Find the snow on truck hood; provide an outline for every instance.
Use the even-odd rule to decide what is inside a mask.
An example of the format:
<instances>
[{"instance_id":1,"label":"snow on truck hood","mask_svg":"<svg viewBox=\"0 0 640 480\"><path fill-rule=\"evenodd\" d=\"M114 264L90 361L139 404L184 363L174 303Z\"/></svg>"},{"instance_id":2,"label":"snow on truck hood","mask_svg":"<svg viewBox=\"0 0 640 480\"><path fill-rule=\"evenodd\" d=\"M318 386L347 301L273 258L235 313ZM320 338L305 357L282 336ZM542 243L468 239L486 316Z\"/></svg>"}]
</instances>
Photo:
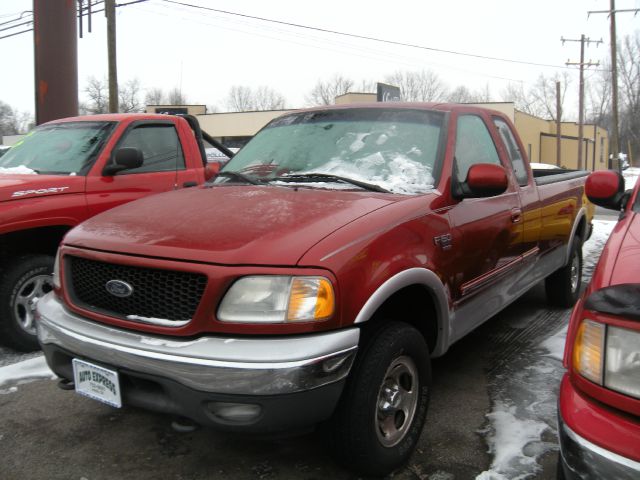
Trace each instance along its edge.
<instances>
[{"instance_id":1,"label":"snow on truck hood","mask_svg":"<svg viewBox=\"0 0 640 480\"><path fill-rule=\"evenodd\" d=\"M25 198L83 192L84 188L85 177L79 176L53 175L12 174L0 174L0 202L12 200L19 200Z\"/></svg>"},{"instance_id":2,"label":"snow on truck hood","mask_svg":"<svg viewBox=\"0 0 640 480\"><path fill-rule=\"evenodd\" d=\"M67 245L138 255L181 259L228 265L295 265L307 250L329 234L360 217L403 198L400 196L353 191L341 191L271 186L218 186L211 188L194 188L149 197L114 209L94 217L71 231L64 240Z\"/></svg>"}]
</instances>

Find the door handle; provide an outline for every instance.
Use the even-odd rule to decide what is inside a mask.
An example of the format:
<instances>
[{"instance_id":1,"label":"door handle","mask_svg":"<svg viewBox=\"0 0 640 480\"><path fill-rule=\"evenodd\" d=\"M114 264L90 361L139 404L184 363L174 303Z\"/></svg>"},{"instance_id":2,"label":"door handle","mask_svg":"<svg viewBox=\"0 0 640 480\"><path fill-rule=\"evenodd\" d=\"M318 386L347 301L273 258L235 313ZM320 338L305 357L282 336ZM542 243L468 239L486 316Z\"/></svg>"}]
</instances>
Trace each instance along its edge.
<instances>
[{"instance_id":1,"label":"door handle","mask_svg":"<svg viewBox=\"0 0 640 480\"><path fill-rule=\"evenodd\" d=\"M193 181L186 181L188 182L184 182L182 186L185 188L193 187L197 186L197 182Z\"/></svg>"},{"instance_id":2,"label":"door handle","mask_svg":"<svg viewBox=\"0 0 640 480\"><path fill-rule=\"evenodd\" d=\"M519 209L512 209L511 212L511 217L512 223L519 223L522 219L522 211Z\"/></svg>"}]
</instances>

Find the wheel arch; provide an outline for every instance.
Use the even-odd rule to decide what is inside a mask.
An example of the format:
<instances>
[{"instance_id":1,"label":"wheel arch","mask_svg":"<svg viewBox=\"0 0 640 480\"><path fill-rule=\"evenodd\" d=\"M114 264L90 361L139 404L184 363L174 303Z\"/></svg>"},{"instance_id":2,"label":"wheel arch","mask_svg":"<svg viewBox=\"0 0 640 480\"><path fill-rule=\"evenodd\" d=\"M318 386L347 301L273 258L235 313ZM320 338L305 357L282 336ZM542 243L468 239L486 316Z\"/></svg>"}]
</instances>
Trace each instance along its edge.
<instances>
[{"instance_id":1,"label":"wheel arch","mask_svg":"<svg viewBox=\"0 0 640 480\"><path fill-rule=\"evenodd\" d=\"M391 317L405 322L413 326L422 333L432 356L438 356L444 353L448 347L449 329L449 315L448 298L445 287L440 279L433 271L423 268L412 268L403 271L386 280L369 298L356 317L354 323L369 328Z\"/></svg>"},{"instance_id":2,"label":"wheel arch","mask_svg":"<svg viewBox=\"0 0 640 480\"><path fill-rule=\"evenodd\" d=\"M565 260L564 264L567 264L570 258L571 250L575 237L580 237L583 241L586 239L587 229L587 219L586 210L583 206L578 212L574 221L570 237L566 247L565 254Z\"/></svg>"},{"instance_id":3,"label":"wheel arch","mask_svg":"<svg viewBox=\"0 0 640 480\"><path fill-rule=\"evenodd\" d=\"M0 235L0 258L3 258L27 254L39 254L54 255L60 243L64 236L73 226L67 225L50 225L9 232Z\"/></svg>"}]
</instances>

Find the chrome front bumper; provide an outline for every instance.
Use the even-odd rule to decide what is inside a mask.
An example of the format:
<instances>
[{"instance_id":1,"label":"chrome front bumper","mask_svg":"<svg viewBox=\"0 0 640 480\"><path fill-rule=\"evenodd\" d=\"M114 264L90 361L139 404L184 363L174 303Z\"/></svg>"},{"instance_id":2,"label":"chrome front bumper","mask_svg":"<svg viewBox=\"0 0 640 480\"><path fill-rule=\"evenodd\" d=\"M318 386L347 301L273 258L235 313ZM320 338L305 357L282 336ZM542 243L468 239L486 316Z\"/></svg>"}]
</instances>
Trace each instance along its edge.
<instances>
[{"instance_id":1,"label":"chrome front bumper","mask_svg":"<svg viewBox=\"0 0 640 480\"><path fill-rule=\"evenodd\" d=\"M558 421L562 465L567 479L597 480L604 479L627 480L636 480L640 478L640 463L612 452L596 445L577 434L567 426L559 414Z\"/></svg>"},{"instance_id":2,"label":"chrome front bumper","mask_svg":"<svg viewBox=\"0 0 640 480\"><path fill-rule=\"evenodd\" d=\"M39 317L37 322L38 338L43 346L55 346L71 355L135 372L167 378L197 391L227 394L267 396L307 391L342 380L348 375L355 356L359 339L359 329L355 328L327 333L282 337L238 338L227 336L205 336L195 339L185 339L146 334L120 329L90 321L67 310L54 294L50 293L39 301L37 309Z\"/></svg>"}]
</instances>

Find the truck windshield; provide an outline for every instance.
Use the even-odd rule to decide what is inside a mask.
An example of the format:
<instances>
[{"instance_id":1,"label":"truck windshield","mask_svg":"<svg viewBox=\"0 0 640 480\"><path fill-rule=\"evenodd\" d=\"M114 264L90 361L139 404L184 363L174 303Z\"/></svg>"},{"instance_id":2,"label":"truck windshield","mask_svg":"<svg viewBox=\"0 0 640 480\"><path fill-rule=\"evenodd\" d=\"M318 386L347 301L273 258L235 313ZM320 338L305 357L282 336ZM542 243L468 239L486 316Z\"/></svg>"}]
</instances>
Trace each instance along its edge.
<instances>
[{"instance_id":1,"label":"truck windshield","mask_svg":"<svg viewBox=\"0 0 640 480\"><path fill-rule=\"evenodd\" d=\"M443 123L443 113L423 110L368 108L306 112L288 115L274 120L256 135L224 168L216 183L239 181L232 173L237 172L260 183L272 182L301 183L329 188L359 188L343 179L352 180L394 193L409 194L425 193L433 189L439 168Z\"/></svg>"},{"instance_id":2,"label":"truck windshield","mask_svg":"<svg viewBox=\"0 0 640 480\"><path fill-rule=\"evenodd\" d=\"M71 122L48 124L37 127L11 148L0 160L0 173L28 173L74 175L85 175L108 138L115 124L114 122L85 122Z\"/></svg>"}]
</instances>

